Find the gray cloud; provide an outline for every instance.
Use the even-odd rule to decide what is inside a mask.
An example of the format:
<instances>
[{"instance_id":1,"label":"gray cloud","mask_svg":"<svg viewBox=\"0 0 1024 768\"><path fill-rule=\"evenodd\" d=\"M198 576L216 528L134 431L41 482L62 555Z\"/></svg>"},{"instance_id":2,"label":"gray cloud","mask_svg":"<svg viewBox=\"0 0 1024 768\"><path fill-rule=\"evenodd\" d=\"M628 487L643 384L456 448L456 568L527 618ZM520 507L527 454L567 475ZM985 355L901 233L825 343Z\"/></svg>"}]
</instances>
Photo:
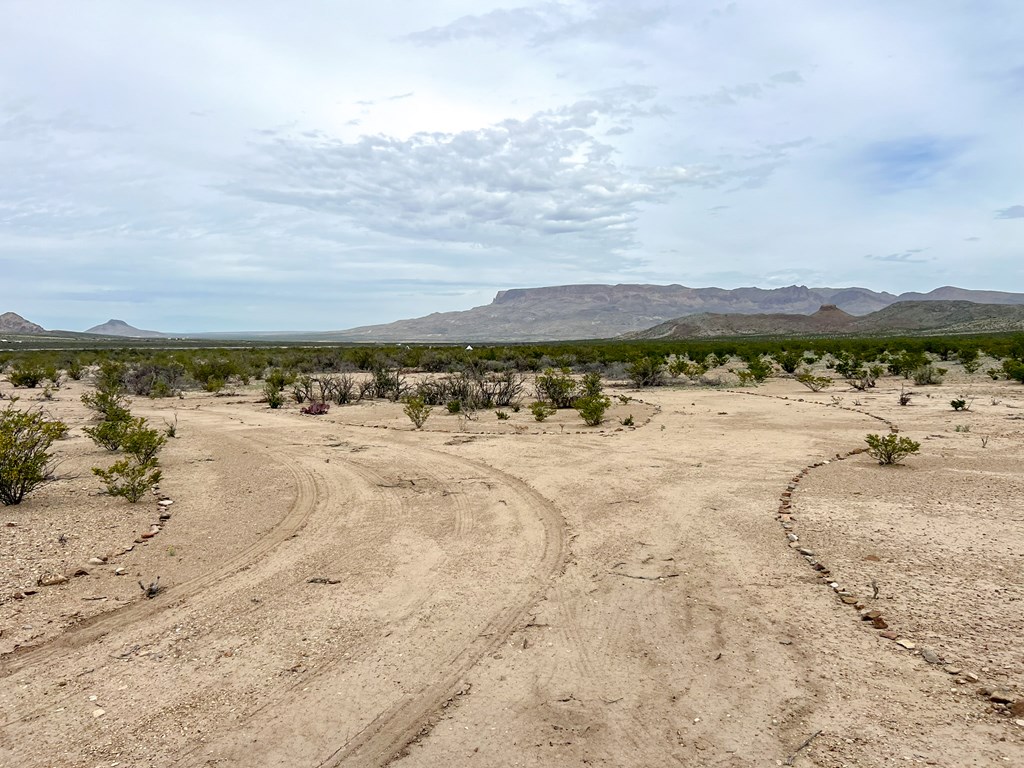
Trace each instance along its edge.
<instances>
[{"instance_id":1,"label":"gray cloud","mask_svg":"<svg viewBox=\"0 0 1024 768\"><path fill-rule=\"evenodd\" d=\"M916 257L926 249L919 248L906 250L902 252L892 253L884 256L866 255L865 258L870 260L883 262L898 263L925 263L931 260L926 258L920 258Z\"/></svg>"},{"instance_id":2,"label":"gray cloud","mask_svg":"<svg viewBox=\"0 0 1024 768\"><path fill-rule=\"evenodd\" d=\"M762 81L741 83L736 85L720 87L712 93L691 97L691 101L702 103L709 106L731 106L748 99L760 99L772 91L781 87L804 84L804 80L798 71L787 71L775 74Z\"/></svg>"},{"instance_id":3,"label":"gray cloud","mask_svg":"<svg viewBox=\"0 0 1024 768\"><path fill-rule=\"evenodd\" d=\"M1024 205L1014 205L997 211L995 218L1000 219L1011 219L1024 218Z\"/></svg>"}]
</instances>

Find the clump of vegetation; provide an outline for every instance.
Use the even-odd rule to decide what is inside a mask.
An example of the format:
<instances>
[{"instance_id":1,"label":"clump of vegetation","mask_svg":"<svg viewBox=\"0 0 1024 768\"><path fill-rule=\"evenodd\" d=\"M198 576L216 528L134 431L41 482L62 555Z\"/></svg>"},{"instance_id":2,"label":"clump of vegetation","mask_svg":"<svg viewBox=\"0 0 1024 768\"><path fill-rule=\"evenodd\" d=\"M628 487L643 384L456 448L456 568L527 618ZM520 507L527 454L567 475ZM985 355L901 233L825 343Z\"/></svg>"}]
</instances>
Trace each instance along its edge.
<instances>
[{"instance_id":1,"label":"clump of vegetation","mask_svg":"<svg viewBox=\"0 0 1024 768\"><path fill-rule=\"evenodd\" d=\"M808 371L797 374L795 377L798 382L805 386L813 392L818 392L829 387L833 384L833 379L826 376L816 376L812 373Z\"/></svg>"},{"instance_id":2,"label":"clump of vegetation","mask_svg":"<svg viewBox=\"0 0 1024 768\"><path fill-rule=\"evenodd\" d=\"M449 414L458 414L462 409L461 401L456 399L446 402L446 408Z\"/></svg>"},{"instance_id":3,"label":"clump of vegetation","mask_svg":"<svg viewBox=\"0 0 1024 768\"><path fill-rule=\"evenodd\" d=\"M8 373L8 378L11 384L16 387L31 388L36 388L46 377L46 372L41 365L32 361L23 361L13 365Z\"/></svg>"},{"instance_id":4,"label":"clump of vegetation","mask_svg":"<svg viewBox=\"0 0 1024 768\"><path fill-rule=\"evenodd\" d=\"M959 395L958 397L951 400L950 404L954 411L969 411L973 400L964 395Z\"/></svg>"},{"instance_id":5,"label":"clump of vegetation","mask_svg":"<svg viewBox=\"0 0 1024 768\"><path fill-rule=\"evenodd\" d=\"M498 420L504 421L505 420L509 420L510 416L509 413L503 410L498 410L495 412Z\"/></svg>"},{"instance_id":6,"label":"clump of vegetation","mask_svg":"<svg viewBox=\"0 0 1024 768\"><path fill-rule=\"evenodd\" d=\"M624 418L619 421L624 426L631 427L635 425L634 417L631 413Z\"/></svg>"},{"instance_id":7,"label":"clump of vegetation","mask_svg":"<svg viewBox=\"0 0 1024 768\"><path fill-rule=\"evenodd\" d=\"M557 408L552 404L546 401L541 400L537 400L530 405L530 410L537 422L542 422L547 418L553 415L557 412Z\"/></svg>"},{"instance_id":8,"label":"clump of vegetation","mask_svg":"<svg viewBox=\"0 0 1024 768\"><path fill-rule=\"evenodd\" d=\"M785 373L794 374L797 370L804 362L804 358L803 353L793 350L785 350L774 354L774 359L779 365Z\"/></svg>"},{"instance_id":9,"label":"clump of vegetation","mask_svg":"<svg viewBox=\"0 0 1024 768\"><path fill-rule=\"evenodd\" d=\"M868 454L876 459L880 465L890 465L899 463L904 457L920 452L920 443L896 434L890 434L883 436L875 434L868 434L865 439L868 446Z\"/></svg>"},{"instance_id":10,"label":"clump of vegetation","mask_svg":"<svg viewBox=\"0 0 1024 768\"><path fill-rule=\"evenodd\" d=\"M112 496L124 497L130 503L137 503L146 492L159 482L161 478L161 472L157 467L157 461L155 457L145 462L139 462L129 458L121 459L106 469L98 467L92 468L92 472L103 481L107 493Z\"/></svg>"},{"instance_id":11,"label":"clump of vegetation","mask_svg":"<svg viewBox=\"0 0 1024 768\"><path fill-rule=\"evenodd\" d=\"M577 385L568 368L563 367L559 370L549 368L536 376L535 383L538 399L548 401L557 408L570 408L577 396Z\"/></svg>"},{"instance_id":12,"label":"clump of vegetation","mask_svg":"<svg viewBox=\"0 0 1024 768\"><path fill-rule=\"evenodd\" d=\"M422 429L433 409L419 396L408 396L403 399L404 405L403 411L413 424L416 430Z\"/></svg>"},{"instance_id":13,"label":"clump of vegetation","mask_svg":"<svg viewBox=\"0 0 1024 768\"><path fill-rule=\"evenodd\" d=\"M596 426L601 424L604 420L604 414L611 404L611 400L607 397L603 395L594 395L581 397L577 399L574 406L587 426Z\"/></svg>"},{"instance_id":14,"label":"clump of vegetation","mask_svg":"<svg viewBox=\"0 0 1024 768\"><path fill-rule=\"evenodd\" d=\"M627 376L637 388L660 386L665 383L665 367L661 357L643 356L634 360L627 365L626 372Z\"/></svg>"},{"instance_id":15,"label":"clump of vegetation","mask_svg":"<svg viewBox=\"0 0 1024 768\"><path fill-rule=\"evenodd\" d=\"M942 383L943 377L947 369L936 367L929 363L913 370L911 376L915 384L919 386L930 385L938 385Z\"/></svg>"},{"instance_id":16,"label":"clump of vegetation","mask_svg":"<svg viewBox=\"0 0 1024 768\"><path fill-rule=\"evenodd\" d=\"M907 391L903 385L901 385L901 389L898 398L898 402L900 406L905 406L909 405L911 398L913 394L911 391Z\"/></svg>"},{"instance_id":17,"label":"clump of vegetation","mask_svg":"<svg viewBox=\"0 0 1024 768\"><path fill-rule=\"evenodd\" d=\"M955 426L954 431L960 433L965 433L971 431L971 425L967 424L959 424Z\"/></svg>"},{"instance_id":18,"label":"clump of vegetation","mask_svg":"<svg viewBox=\"0 0 1024 768\"><path fill-rule=\"evenodd\" d=\"M324 415L330 410L330 404L324 401L315 400L312 401L306 406L300 409L300 413L307 415Z\"/></svg>"},{"instance_id":19,"label":"clump of vegetation","mask_svg":"<svg viewBox=\"0 0 1024 768\"><path fill-rule=\"evenodd\" d=\"M271 409L279 409L284 403L284 396L281 387L273 381L268 380L264 382L263 393L264 399Z\"/></svg>"},{"instance_id":20,"label":"clump of vegetation","mask_svg":"<svg viewBox=\"0 0 1024 768\"><path fill-rule=\"evenodd\" d=\"M18 409L11 402L0 414L0 502L5 506L19 504L25 496L47 480L52 470L50 448L55 441L67 435L68 427L62 422L48 418L39 410L25 411Z\"/></svg>"}]
</instances>

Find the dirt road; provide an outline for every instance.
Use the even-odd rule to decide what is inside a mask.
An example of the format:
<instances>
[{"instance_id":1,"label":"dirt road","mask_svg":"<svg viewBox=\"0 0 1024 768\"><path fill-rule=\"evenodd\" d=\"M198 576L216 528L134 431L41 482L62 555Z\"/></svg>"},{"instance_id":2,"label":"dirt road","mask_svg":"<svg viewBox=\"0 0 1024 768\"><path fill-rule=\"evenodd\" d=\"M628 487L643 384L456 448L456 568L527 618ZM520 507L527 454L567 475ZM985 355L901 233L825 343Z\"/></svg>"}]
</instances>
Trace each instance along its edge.
<instances>
[{"instance_id":1,"label":"dirt road","mask_svg":"<svg viewBox=\"0 0 1024 768\"><path fill-rule=\"evenodd\" d=\"M268 410L249 394L230 399L191 394L183 403L138 402L136 412L159 419L175 409L181 435L165 450L163 493L175 502L160 535L120 553L125 504L90 496L84 507L111 517L107 562L80 579L1 606L7 646L0 666L0 764L24 766L332 766L773 765L864 766L908 764L979 766L1024 764L1024 729L977 692L984 685L1024 695L1024 540L1021 421L1014 419L1024 394L1006 384L968 416L952 415L943 398L900 409L885 382L851 411L780 379L750 394L694 389L645 391L646 403L619 404L605 427L588 430L566 411L541 426L524 411L503 424L482 416L469 424L435 411L424 432L413 432L398 405L377 403L336 408L323 418ZM863 445L863 435L886 426L857 409L892 419L924 446L904 467L880 468L863 454L814 468L788 491L799 470ZM861 619L791 545L777 518L781 494L792 494L792 532L866 608L880 609L904 648ZM68 508L69 487L46 489L4 517L19 524L4 535L30 537ZM133 580L159 574L167 588L153 600L141 599ZM110 599L88 616L74 616L67 608L102 594ZM83 467L97 459L84 438L68 446ZM640 428L619 430L617 420L634 411ZM80 420L72 394L56 406ZM922 647L942 657L937 665L922 659ZM971 434L953 430L970 417Z\"/></svg>"}]
</instances>

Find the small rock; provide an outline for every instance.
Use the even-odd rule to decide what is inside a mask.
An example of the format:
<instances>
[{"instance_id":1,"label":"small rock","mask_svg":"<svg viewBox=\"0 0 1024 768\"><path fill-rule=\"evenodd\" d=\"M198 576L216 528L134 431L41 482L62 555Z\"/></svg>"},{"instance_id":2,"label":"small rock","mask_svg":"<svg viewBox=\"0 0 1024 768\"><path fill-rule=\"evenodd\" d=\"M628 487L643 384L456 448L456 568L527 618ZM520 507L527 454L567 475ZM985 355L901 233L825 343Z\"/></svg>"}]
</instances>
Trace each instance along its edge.
<instances>
[{"instance_id":1,"label":"small rock","mask_svg":"<svg viewBox=\"0 0 1024 768\"><path fill-rule=\"evenodd\" d=\"M815 551L805 548L799 548L798 551L801 554L805 556L814 557L815 555Z\"/></svg>"},{"instance_id":2,"label":"small rock","mask_svg":"<svg viewBox=\"0 0 1024 768\"><path fill-rule=\"evenodd\" d=\"M791 533L787 533L787 539L791 542L797 542L799 537L795 534Z\"/></svg>"},{"instance_id":3,"label":"small rock","mask_svg":"<svg viewBox=\"0 0 1024 768\"><path fill-rule=\"evenodd\" d=\"M156 532L151 531L149 532L140 534L140 539L147 539L151 538L156 535Z\"/></svg>"},{"instance_id":4,"label":"small rock","mask_svg":"<svg viewBox=\"0 0 1024 768\"><path fill-rule=\"evenodd\" d=\"M39 586L53 586L63 584L68 582L68 577L61 575L52 575L41 577L37 582Z\"/></svg>"},{"instance_id":5,"label":"small rock","mask_svg":"<svg viewBox=\"0 0 1024 768\"><path fill-rule=\"evenodd\" d=\"M850 595L846 595L841 597L841 601L845 604L852 605L858 602L858 598Z\"/></svg>"},{"instance_id":6,"label":"small rock","mask_svg":"<svg viewBox=\"0 0 1024 768\"><path fill-rule=\"evenodd\" d=\"M1010 704L1014 702L1013 694L1006 690L1002 689L997 689L992 691L989 697L993 702L1004 704Z\"/></svg>"},{"instance_id":7,"label":"small rock","mask_svg":"<svg viewBox=\"0 0 1024 768\"><path fill-rule=\"evenodd\" d=\"M95 695L91 695L87 698L90 702L94 702L98 700L98 697Z\"/></svg>"},{"instance_id":8,"label":"small rock","mask_svg":"<svg viewBox=\"0 0 1024 768\"><path fill-rule=\"evenodd\" d=\"M164 521L169 520L171 516L170 512L165 512L159 515L159 520Z\"/></svg>"},{"instance_id":9,"label":"small rock","mask_svg":"<svg viewBox=\"0 0 1024 768\"><path fill-rule=\"evenodd\" d=\"M114 574L118 576L125 575L126 571L126 568L122 567L118 567L114 569Z\"/></svg>"},{"instance_id":10,"label":"small rock","mask_svg":"<svg viewBox=\"0 0 1024 768\"><path fill-rule=\"evenodd\" d=\"M80 567L73 572L73 576L78 577L87 576L91 574L85 567Z\"/></svg>"},{"instance_id":11,"label":"small rock","mask_svg":"<svg viewBox=\"0 0 1024 768\"><path fill-rule=\"evenodd\" d=\"M174 502L172 500L168 499L164 499L157 502L159 506L163 507L167 507L171 506Z\"/></svg>"},{"instance_id":12,"label":"small rock","mask_svg":"<svg viewBox=\"0 0 1024 768\"><path fill-rule=\"evenodd\" d=\"M944 669L944 671L951 675L958 676L962 674L962 668L952 665L947 665Z\"/></svg>"},{"instance_id":13,"label":"small rock","mask_svg":"<svg viewBox=\"0 0 1024 768\"><path fill-rule=\"evenodd\" d=\"M886 621L880 616L878 616L871 619L872 625L875 629L887 629L888 625ZM883 633L883 637L884 636L889 633ZM894 640L895 638L889 638Z\"/></svg>"},{"instance_id":14,"label":"small rock","mask_svg":"<svg viewBox=\"0 0 1024 768\"><path fill-rule=\"evenodd\" d=\"M102 565L106 563L106 559L98 557L90 557L87 562L87 564L92 565Z\"/></svg>"},{"instance_id":15,"label":"small rock","mask_svg":"<svg viewBox=\"0 0 1024 768\"><path fill-rule=\"evenodd\" d=\"M1017 719L1014 721L1015 725L1016 725L1020 727L1024 727L1024 719Z\"/></svg>"},{"instance_id":16,"label":"small rock","mask_svg":"<svg viewBox=\"0 0 1024 768\"><path fill-rule=\"evenodd\" d=\"M1024 717L1024 698L1022 698L1013 703L1010 708L1010 714L1015 717Z\"/></svg>"},{"instance_id":17,"label":"small rock","mask_svg":"<svg viewBox=\"0 0 1024 768\"><path fill-rule=\"evenodd\" d=\"M880 636L886 639L892 640L896 640L898 636L896 632L890 630L888 631L884 631L880 633Z\"/></svg>"},{"instance_id":18,"label":"small rock","mask_svg":"<svg viewBox=\"0 0 1024 768\"><path fill-rule=\"evenodd\" d=\"M921 648L921 657L929 664L937 664L941 663L941 660L937 654L931 648Z\"/></svg>"},{"instance_id":19,"label":"small rock","mask_svg":"<svg viewBox=\"0 0 1024 768\"><path fill-rule=\"evenodd\" d=\"M964 673L964 678L969 682L976 683L980 680L977 674L970 672Z\"/></svg>"},{"instance_id":20,"label":"small rock","mask_svg":"<svg viewBox=\"0 0 1024 768\"><path fill-rule=\"evenodd\" d=\"M913 641L906 639L897 639L897 644L906 649L911 650L915 649L916 645Z\"/></svg>"},{"instance_id":21,"label":"small rock","mask_svg":"<svg viewBox=\"0 0 1024 768\"><path fill-rule=\"evenodd\" d=\"M105 710L101 708L95 708L92 713L93 718L102 718L105 714Z\"/></svg>"}]
</instances>

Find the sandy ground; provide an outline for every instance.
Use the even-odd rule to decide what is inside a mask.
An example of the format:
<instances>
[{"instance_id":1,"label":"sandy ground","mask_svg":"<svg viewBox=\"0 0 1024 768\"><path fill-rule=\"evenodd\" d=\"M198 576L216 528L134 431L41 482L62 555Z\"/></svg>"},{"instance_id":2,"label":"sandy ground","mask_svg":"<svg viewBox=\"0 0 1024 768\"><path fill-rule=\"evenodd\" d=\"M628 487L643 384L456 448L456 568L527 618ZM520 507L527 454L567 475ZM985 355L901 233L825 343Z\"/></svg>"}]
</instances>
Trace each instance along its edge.
<instances>
[{"instance_id":1,"label":"sandy ground","mask_svg":"<svg viewBox=\"0 0 1024 768\"><path fill-rule=\"evenodd\" d=\"M134 403L133 410L158 424L177 417L178 435L165 449L160 493L135 505L103 496L89 468L113 460L80 432L88 421L77 382L41 406L72 424L72 436L58 444L59 478L0 516L0 766L664 766L1024 766L1024 703L1024 648L1024 387L954 374L946 386L920 388L908 407L897 406L898 380L887 378L866 395L838 387L814 395L789 378L744 391L668 388L626 392L646 402L616 403L605 426L586 429L573 411L538 424L525 409L503 422L484 412L471 422L436 409L422 432L413 431L399 405L377 402L334 408L324 417L301 416L295 406L271 412L253 391ZM896 467L881 467L858 450L867 432L888 432L886 420L922 444L922 452ZM967 389L975 399L968 413L954 413L948 400ZM146 600L138 585L159 578L164 591ZM156 537L141 539L165 510L171 514ZM66 585L37 586L40 577L69 574ZM879 610L885 629L860 617ZM619 426L631 414L638 427Z\"/></svg>"}]
</instances>

